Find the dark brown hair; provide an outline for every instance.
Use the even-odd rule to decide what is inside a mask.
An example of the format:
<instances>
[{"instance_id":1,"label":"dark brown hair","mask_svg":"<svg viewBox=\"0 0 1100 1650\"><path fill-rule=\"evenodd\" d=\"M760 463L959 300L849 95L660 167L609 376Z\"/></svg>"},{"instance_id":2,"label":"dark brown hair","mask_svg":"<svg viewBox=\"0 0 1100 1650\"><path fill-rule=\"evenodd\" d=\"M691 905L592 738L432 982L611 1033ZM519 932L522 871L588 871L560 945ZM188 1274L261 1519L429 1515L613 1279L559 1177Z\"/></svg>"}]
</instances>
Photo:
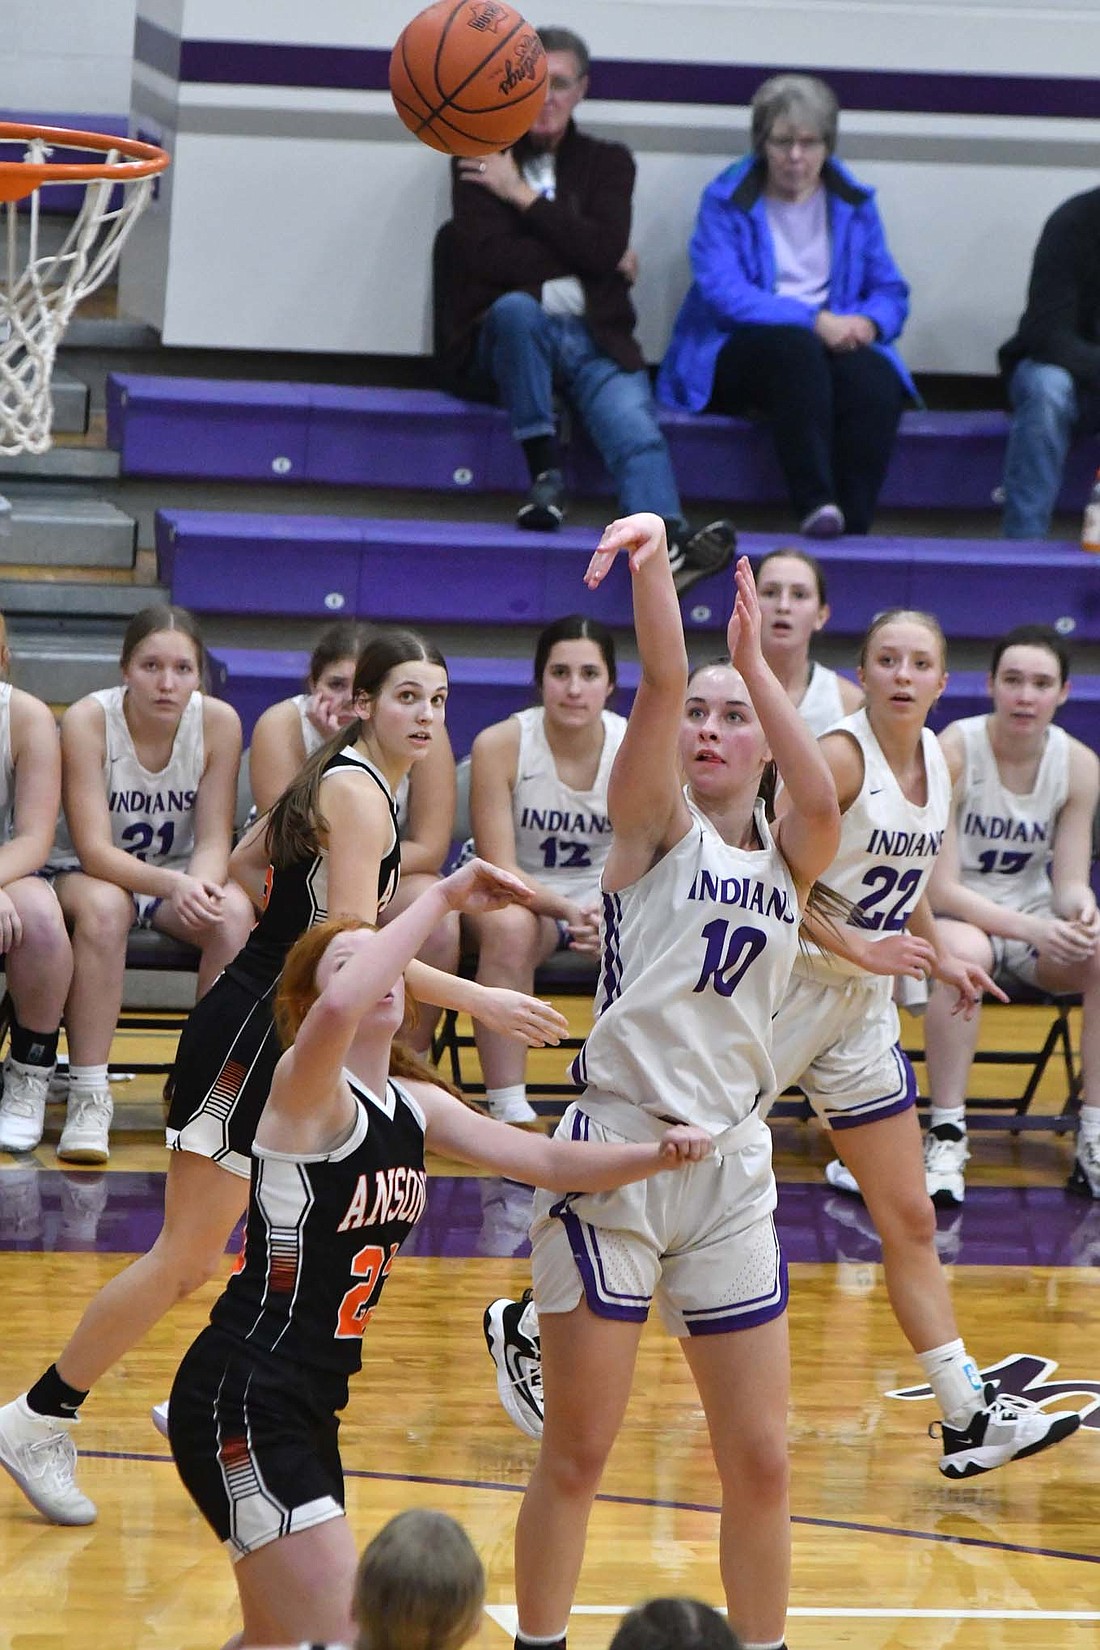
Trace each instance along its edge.
<instances>
[{"instance_id":1,"label":"dark brown hair","mask_svg":"<svg viewBox=\"0 0 1100 1650\"><path fill-rule=\"evenodd\" d=\"M266 836L267 849L276 870L317 854L321 833L327 832L327 823L319 808L319 790L324 768L333 756L362 737L363 721L357 716L308 758L271 809ZM358 657L353 687L353 699L377 697L391 671L410 661L430 662L446 670L446 663L440 651L410 630L385 630L374 635Z\"/></svg>"},{"instance_id":2,"label":"dark brown hair","mask_svg":"<svg viewBox=\"0 0 1100 1650\"><path fill-rule=\"evenodd\" d=\"M358 660L373 633L371 626L355 621L342 621L327 628L318 639L310 656L307 687L315 686L319 678L328 667L344 659Z\"/></svg>"},{"instance_id":3,"label":"dark brown hair","mask_svg":"<svg viewBox=\"0 0 1100 1650\"><path fill-rule=\"evenodd\" d=\"M777 546L762 557L755 570L755 578L758 585L763 575L764 570L770 561L777 558L794 558L804 563L814 578L819 604L824 606L827 602L825 573L821 562L811 554L796 546Z\"/></svg>"},{"instance_id":4,"label":"dark brown hair","mask_svg":"<svg viewBox=\"0 0 1100 1650\"><path fill-rule=\"evenodd\" d=\"M575 640L590 640L597 646L603 658L612 688L617 684L617 674L615 645L612 633L602 622L587 615L573 614L562 617L545 627L537 638L533 671L535 687L541 691L543 677L553 648L557 643Z\"/></svg>"},{"instance_id":5,"label":"dark brown hair","mask_svg":"<svg viewBox=\"0 0 1100 1650\"><path fill-rule=\"evenodd\" d=\"M610 1643L609 1650L741 1650L741 1642L725 1619L709 1605L694 1598L656 1598L633 1609L624 1617Z\"/></svg>"},{"instance_id":6,"label":"dark brown hair","mask_svg":"<svg viewBox=\"0 0 1100 1650\"><path fill-rule=\"evenodd\" d=\"M1064 640L1052 627L1039 624L1024 624L1013 629L994 644L989 674L995 678L1004 652L1010 647L1020 645L1040 648L1050 652L1058 665L1061 685L1066 683L1070 673L1070 651Z\"/></svg>"}]
</instances>

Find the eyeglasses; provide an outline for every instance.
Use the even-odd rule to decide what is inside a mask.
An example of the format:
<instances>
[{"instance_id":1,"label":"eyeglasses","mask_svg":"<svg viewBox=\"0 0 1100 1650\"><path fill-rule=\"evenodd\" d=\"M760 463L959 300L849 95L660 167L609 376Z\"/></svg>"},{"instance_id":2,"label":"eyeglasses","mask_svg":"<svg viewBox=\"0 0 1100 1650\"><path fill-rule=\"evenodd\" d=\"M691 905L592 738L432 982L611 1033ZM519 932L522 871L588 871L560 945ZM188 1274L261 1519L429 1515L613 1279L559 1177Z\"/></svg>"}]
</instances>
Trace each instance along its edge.
<instances>
[{"instance_id":1,"label":"eyeglasses","mask_svg":"<svg viewBox=\"0 0 1100 1650\"><path fill-rule=\"evenodd\" d=\"M769 137L765 140L767 147L785 154L791 153L797 148L805 152L816 151L825 147L825 140L819 136L796 135L785 137Z\"/></svg>"}]
</instances>

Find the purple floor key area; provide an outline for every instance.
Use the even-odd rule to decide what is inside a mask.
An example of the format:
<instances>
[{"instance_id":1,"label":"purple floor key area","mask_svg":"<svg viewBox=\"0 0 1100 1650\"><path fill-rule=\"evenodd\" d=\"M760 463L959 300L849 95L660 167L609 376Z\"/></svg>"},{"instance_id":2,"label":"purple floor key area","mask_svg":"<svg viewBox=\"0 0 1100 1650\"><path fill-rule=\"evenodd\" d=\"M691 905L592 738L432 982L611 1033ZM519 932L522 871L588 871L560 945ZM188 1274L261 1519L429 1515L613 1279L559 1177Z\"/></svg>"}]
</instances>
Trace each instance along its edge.
<instances>
[{"instance_id":1,"label":"purple floor key area","mask_svg":"<svg viewBox=\"0 0 1100 1650\"><path fill-rule=\"evenodd\" d=\"M98 1174L76 1173L15 1164L0 1170L0 1251L142 1254L155 1240L163 1217L163 1174L119 1171ZM937 1214L937 1249L947 1264L1014 1266L1100 1266L1100 1203L1083 1202L1054 1187L973 1187L962 1210ZM432 1176L426 1213L403 1248L404 1255L449 1258L526 1257L532 1193L516 1183L488 1177ZM778 1224L787 1259L793 1263L877 1262L882 1256L879 1241L864 1204L819 1182L780 1184Z\"/></svg>"}]
</instances>

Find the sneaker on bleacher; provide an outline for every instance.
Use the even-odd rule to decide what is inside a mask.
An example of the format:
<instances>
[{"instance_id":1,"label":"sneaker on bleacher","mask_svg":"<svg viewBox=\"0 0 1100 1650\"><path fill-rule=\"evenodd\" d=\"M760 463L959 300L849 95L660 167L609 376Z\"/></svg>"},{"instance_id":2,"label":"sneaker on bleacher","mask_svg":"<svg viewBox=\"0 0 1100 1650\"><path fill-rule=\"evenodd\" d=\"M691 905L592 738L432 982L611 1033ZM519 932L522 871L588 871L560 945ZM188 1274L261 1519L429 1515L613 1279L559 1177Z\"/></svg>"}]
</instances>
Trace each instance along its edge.
<instances>
[{"instance_id":1,"label":"sneaker on bleacher","mask_svg":"<svg viewBox=\"0 0 1100 1650\"><path fill-rule=\"evenodd\" d=\"M965 1196L964 1167L970 1155L966 1131L950 1123L930 1127L924 1140L924 1162L928 1195L935 1206L942 1208L958 1207L963 1203Z\"/></svg>"},{"instance_id":2,"label":"sneaker on bleacher","mask_svg":"<svg viewBox=\"0 0 1100 1650\"><path fill-rule=\"evenodd\" d=\"M14 1153L31 1151L40 1141L43 1133L45 1110L52 1068L25 1065L15 1061L9 1056L3 1064L3 1094L0 1100L0 1150Z\"/></svg>"},{"instance_id":3,"label":"sneaker on bleacher","mask_svg":"<svg viewBox=\"0 0 1100 1650\"><path fill-rule=\"evenodd\" d=\"M110 1089L78 1088L70 1084L66 1121L57 1150L58 1157L69 1162L98 1164L107 1162L109 1157L109 1130L113 1115L113 1100Z\"/></svg>"}]
</instances>

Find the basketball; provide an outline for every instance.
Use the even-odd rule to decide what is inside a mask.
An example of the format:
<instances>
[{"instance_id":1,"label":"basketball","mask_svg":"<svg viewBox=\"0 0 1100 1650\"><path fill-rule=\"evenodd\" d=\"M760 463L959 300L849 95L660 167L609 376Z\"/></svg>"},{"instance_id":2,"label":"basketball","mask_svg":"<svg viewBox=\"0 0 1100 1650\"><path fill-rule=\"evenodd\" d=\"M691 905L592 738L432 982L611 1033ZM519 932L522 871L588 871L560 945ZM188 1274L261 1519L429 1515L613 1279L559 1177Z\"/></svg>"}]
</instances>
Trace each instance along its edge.
<instances>
[{"instance_id":1,"label":"basketball","mask_svg":"<svg viewBox=\"0 0 1100 1650\"><path fill-rule=\"evenodd\" d=\"M393 48L388 71L391 93L399 118L418 139L438 151L461 157L474 157L508 148L528 130L540 112L546 93L546 56L536 31L511 5L495 0L438 0L409 21Z\"/></svg>"}]
</instances>

